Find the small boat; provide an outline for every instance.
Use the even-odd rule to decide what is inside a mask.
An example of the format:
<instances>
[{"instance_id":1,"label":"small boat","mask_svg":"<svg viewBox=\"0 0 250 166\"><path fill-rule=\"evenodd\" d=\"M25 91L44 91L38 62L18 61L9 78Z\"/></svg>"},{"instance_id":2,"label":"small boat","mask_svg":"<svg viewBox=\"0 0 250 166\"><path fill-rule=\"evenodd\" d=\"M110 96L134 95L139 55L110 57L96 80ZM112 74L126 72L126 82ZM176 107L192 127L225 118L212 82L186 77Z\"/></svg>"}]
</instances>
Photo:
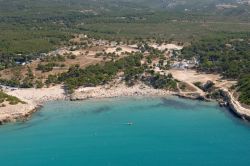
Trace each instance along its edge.
<instances>
[{"instance_id":1,"label":"small boat","mask_svg":"<svg viewBox=\"0 0 250 166\"><path fill-rule=\"evenodd\" d=\"M128 122L127 125L133 125L133 123L132 122Z\"/></svg>"}]
</instances>

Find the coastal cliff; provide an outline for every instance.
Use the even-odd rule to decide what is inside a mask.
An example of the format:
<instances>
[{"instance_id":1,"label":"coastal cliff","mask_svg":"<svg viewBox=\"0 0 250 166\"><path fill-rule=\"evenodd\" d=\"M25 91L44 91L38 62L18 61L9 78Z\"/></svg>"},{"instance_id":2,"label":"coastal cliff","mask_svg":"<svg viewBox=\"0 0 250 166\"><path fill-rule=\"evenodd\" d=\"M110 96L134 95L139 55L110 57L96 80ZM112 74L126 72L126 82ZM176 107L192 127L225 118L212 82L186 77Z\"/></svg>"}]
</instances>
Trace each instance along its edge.
<instances>
[{"instance_id":1,"label":"coastal cliff","mask_svg":"<svg viewBox=\"0 0 250 166\"><path fill-rule=\"evenodd\" d=\"M226 100L228 103L229 107L235 114L243 119L245 119L250 120L250 110L246 108L245 108L241 105L239 101L234 98L233 94L226 89L221 89L223 94L226 99Z\"/></svg>"}]
</instances>

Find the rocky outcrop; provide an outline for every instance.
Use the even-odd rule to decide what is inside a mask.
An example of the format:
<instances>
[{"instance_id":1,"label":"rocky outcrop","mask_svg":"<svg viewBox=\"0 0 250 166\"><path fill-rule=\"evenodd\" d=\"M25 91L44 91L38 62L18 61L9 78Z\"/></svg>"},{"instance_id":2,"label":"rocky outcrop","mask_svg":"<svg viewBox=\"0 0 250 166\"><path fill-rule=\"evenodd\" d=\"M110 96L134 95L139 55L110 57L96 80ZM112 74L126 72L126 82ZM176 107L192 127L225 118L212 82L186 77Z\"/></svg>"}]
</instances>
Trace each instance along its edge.
<instances>
[{"instance_id":1,"label":"rocky outcrop","mask_svg":"<svg viewBox=\"0 0 250 166\"><path fill-rule=\"evenodd\" d=\"M173 95L183 98L195 100L198 100L210 102L213 101L213 100L206 97L206 93L192 92L181 92L180 90L180 92L173 94Z\"/></svg>"},{"instance_id":2,"label":"rocky outcrop","mask_svg":"<svg viewBox=\"0 0 250 166\"><path fill-rule=\"evenodd\" d=\"M21 120L25 120L31 116L44 102L56 100L61 100L66 99L66 95L64 94L64 90L63 86L59 85L56 86L48 88L34 89L36 88L22 89L18 89L14 90L8 89L9 88L3 90L9 95L14 96L25 102L25 104L21 103L20 103L16 105L12 105L8 103L3 107L0 108L0 124L3 124L9 122L13 122Z\"/></svg>"},{"instance_id":3,"label":"rocky outcrop","mask_svg":"<svg viewBox=\"0 0 250 166\"><path fill-rule=\"evenodd\" d=\"M229 108L238 116L244 119L250 120L250 110L246 108L245 108L241 105L239 101L234 98L231 92L230 92L226 89L221 89L223 95L228 103Z\"/></svg>"},{"instance_id":4,"label":"rocky outcrop","mask_svg":"<svg viewBox=\"0 0 250 166\"><path fill-rule=\"evenodd\" d=\"M32 114L38 110L38 106L37 108L34 108L23 112L10 114L1 114L0 117L0 125L1 125L11 122L23 121L26 120L31 117Z\"/></svg>"}]
</instances>

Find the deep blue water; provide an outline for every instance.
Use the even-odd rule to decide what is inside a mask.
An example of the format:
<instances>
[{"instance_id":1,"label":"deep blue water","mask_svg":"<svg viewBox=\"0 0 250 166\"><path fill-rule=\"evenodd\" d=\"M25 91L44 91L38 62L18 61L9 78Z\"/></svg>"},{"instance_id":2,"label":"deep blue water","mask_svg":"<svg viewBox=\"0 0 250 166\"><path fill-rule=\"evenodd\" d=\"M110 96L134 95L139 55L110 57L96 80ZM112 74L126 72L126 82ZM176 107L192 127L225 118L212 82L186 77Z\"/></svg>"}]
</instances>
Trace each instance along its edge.
<instances>
[{"instance_id":1,"label":"deep blue water","mask_svg":"<svg viewBox=\"0 0 250 166\"><path fill-rule=\"evenodd\" d=\"M216 103L208 103L181 99L170 97L172 98L123 98L115 99L95 100L80 102L61 101L48 103L39 111L35 113L31 120L25 122L5 125L0 127L0 165L3 166L165 166L169 165L182 166L234 166L249 165L250 161L250 125L234 117L225 109L218 107ZM126 125L131 121L134 125Z\"/></svg>"}]
</instances>

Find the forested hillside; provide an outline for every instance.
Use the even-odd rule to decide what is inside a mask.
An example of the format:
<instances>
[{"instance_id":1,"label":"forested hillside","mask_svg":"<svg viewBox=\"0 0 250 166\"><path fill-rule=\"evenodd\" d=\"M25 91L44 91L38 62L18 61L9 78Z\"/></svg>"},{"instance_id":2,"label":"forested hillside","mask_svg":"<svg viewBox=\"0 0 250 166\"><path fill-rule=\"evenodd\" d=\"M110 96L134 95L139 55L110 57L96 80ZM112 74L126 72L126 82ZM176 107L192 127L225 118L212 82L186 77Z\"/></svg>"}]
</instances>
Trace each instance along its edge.
<instances>
[{"instance_id":1,"label":"forested hillside","mask_svg":"<svg viewBox=\"0 0 250 166\"><path fill-rule=\"evenodd\" d=\"M240 97L239 98L241 102L246 104L250 104L250 71L250 32L245 34L232 34L228 36L223 38L219 37L210 39L202 40L198 42L192 44L192 46L185 48L182 52L182 58L189 59L193 57L197 58L199 62L198 70L205 72L214 73L219 73L223 76L228 79L234 79L239 80L238 84L236 88L240 93Z\"/></svg>"},{"instance_id":2,"label":"forested hillside","mask_svg":"<svg viewBox=\"0 0 250 166\"><path fill-rule=\"evenodd\" d=\"M64 44L75 33L84 33L96 37L113 39L112 38L125 40L137 38L158 38L170 40L185 41L191 41L216 34L228 32L248 32L250 28L249 2L245 0L144 0L49 0L0 0L0 57L5 57L0 59L0 64L10 66L3 61L12 63L16 60L15 56L19 55L32 57L36 54L50 50Z\"/></svg>"},{"instance_id":3,"label":"forested hillside","mask_svg":"<svg viewBox=\"0 0 250 166\"><path fill-rule=\"evenodd\" d=\"M122 40L126 42L130 40L154 38L158 41L175 41L192 43L192 46L187 48L183 52L184 57L196 56L201 62L199 68L202 71L222 73L224 77L245 80L250 71L249 56L250 4L249 0L140 0L10 0L0 0L0 70L15 66L17 61L27 61L39 57L41 53L47 52L63 45L67 45L70 38L75 34L86 34L92 37L113 40ZM248 94L249 87L242 83L242 80L239 84L239 90ZM244 94L241 98L243 102L248 103L245 99ZM234 36L229 37L232 33Z\"/></svg>"}]
</instances>

